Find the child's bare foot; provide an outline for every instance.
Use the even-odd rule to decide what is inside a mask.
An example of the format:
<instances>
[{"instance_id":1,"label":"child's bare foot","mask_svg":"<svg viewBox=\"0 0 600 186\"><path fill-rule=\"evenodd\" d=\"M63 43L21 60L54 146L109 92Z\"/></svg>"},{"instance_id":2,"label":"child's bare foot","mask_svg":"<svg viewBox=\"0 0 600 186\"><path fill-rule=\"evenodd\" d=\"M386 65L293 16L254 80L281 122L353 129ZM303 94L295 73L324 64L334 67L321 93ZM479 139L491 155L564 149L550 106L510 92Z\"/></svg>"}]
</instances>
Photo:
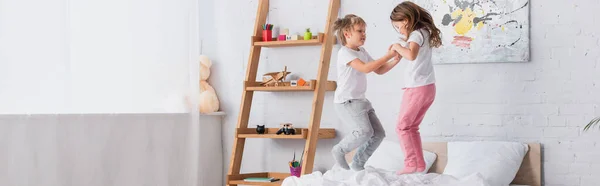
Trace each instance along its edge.
<instances>
[{"instance_id":1,"label":"child's bare foot","mask_svg":"<svg viewBox=\"0 0 600 186\"><path fill-rule=\"evenodd\" d=\"M404 167L404 169L402 170L397 171L396 174L400 175L405 174L411 174L417 172L417 168L415 167Z\"/></svg>"}]
</instances>

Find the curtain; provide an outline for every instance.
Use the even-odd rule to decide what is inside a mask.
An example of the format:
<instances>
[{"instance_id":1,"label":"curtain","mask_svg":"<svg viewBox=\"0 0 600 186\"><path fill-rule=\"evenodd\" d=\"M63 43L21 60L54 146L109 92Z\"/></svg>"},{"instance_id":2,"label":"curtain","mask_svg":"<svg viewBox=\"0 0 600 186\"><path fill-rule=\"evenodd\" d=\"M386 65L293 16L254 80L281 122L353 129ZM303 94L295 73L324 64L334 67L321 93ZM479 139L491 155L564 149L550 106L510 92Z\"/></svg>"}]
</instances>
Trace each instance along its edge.
<instances>
[{"instance_id":1,"label":"curtain","mask_svg":"<svg viewBox=\"0 0 600 186\"><path fill-rule=\"evenodd\" d=\"M198 0L0 0L0 114L33 114L32 117L11 118L3 117L0 135L0 144L5 150L0 159L10 176L0 179L0 183L24 185L138 185L154 180L159 180L177 185L201 185L203 171L197 168L203 164L200 145L207 143L200 138L199 115L196 103L186 103L184 97L198 95L198 62L199 50ZM140 179L148 175L153 175L160 178ZM173 152L160 152L163 148ZM161 170L155 167L169 167ZM155 154L143 154L148 151Z\"/></svg>"},{"instance_id":2,"label":"curtain","mask_svg":"<svg viewBox=\"0 0 600 186\"><path fill-rule=\"evenodd\" d=\"M196 62L199 52L197 19L198 11L196 0L5 0L0 0L0 114L93 113L180 113L188 111L183 98L190 90L190 63Z\"/></svg>"}]
</instances>

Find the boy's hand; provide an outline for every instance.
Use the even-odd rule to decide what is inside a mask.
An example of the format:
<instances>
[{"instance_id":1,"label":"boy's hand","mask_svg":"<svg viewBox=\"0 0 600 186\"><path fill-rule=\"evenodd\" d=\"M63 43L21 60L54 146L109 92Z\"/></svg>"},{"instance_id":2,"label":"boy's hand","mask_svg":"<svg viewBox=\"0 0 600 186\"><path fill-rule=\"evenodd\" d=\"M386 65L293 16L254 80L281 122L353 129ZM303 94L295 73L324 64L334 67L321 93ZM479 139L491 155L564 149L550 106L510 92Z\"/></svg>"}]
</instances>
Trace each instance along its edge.
<instances>
[{"instance_id":1,"label":"boy's hand","mask_svg":"<svg viewBox=\"0 0 600 186\"><path fill-rule=\"evenodd\" d=\"M386 55L392 57L394 57L398 55L398 53L394 50L393 49L390 45L390 47L391 49L387 51Z\"/></svg>"},{"instance_id":2,"label":"boy's hand","mask_svg":"<svg viewBox=\"0 0 600 186\"><path fill-rule=\"evenodd\" d=\"M397 53L393 59L393 62L399 62L400 60L400 55L398 54Z\"/></svg>"},{"instance_id":3,"label":"boy's hand","mask_svg":"<svg viewBox=\"0 0 600 186\"><path fill-rule=\"evenodd\" d=\"M401 57L401 56L398 50L399 47L403 47L400 44L396 43L393 44L389 46L388 51L390 51L394 53L393 63L394 62L396 63L400 61Z\"/></svg>"}]
</instances>

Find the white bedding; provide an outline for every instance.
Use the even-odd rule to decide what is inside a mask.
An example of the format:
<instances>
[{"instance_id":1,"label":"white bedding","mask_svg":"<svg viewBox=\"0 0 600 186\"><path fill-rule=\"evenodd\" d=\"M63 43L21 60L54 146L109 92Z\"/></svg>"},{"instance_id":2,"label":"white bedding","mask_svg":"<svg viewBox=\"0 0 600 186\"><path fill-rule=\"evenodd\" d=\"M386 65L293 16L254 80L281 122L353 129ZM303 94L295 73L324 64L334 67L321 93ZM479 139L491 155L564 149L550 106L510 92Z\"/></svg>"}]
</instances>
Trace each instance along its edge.
<instances>
[{"instance_id":1,"label":"white bedding","mask_svg":"<svg viewBox=\"0 0 600 186\"><path fill-rule=\"evenodd\" d=\"M299 178L295 177L288 177L283 180L282 186L419 186L423 185L434 186L454 186L458 185L465 186L491 186L484 181L480 174L475 174L459 179L449 175L438 174L434 173L424 174L417 174L397 175L391 171L386 171L382 169L377 169L369 167L362 171L355 171L342 169L335 165L332 169L323 174L317 170L311 174L304 175Z\"/></svg>"}]
</instances>

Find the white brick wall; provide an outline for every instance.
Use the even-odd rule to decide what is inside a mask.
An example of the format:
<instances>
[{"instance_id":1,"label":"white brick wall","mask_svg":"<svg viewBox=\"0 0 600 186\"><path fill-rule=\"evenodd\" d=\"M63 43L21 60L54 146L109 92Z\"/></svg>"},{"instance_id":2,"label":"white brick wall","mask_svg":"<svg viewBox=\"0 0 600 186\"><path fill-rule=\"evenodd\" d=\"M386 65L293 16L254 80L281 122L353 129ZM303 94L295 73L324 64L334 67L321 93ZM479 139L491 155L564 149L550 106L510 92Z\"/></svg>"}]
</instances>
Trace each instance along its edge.
<instances>
[{"instance_id":1,"label":"white brick wall","mask_svg":"<svg viewBox=\"0 0 600 186\"><path fill-rule=\"evenodd\" d=\"M600 130L581 132L582 127L594 116L600 116L600 25L600 0L563 1L559 0L536 1L531 0L531 63L440 65L435 66L438 79L438 95L435 102L420 128L425 141L482 140L507 140L541 142L543 146L544 176L545 185L598 185L600 172ZM214 30L211 34L212 43L204 43L205 53L214 59L215 65L211 82L215 87L228 114L223 127L225 155L229 156L240 103L242 82L248 57L249 37L254 22L257 0L219 0L207 7L216 9L213 25L201 25ZM311 93L257 93L252 112L251 124L262 123L273 126L280 122L291 121L302 127L309 120ZM387 19L390 9L400 1L382 0L367 2L352 0L342 0L341 15L352 13L360 15L368 22L366 47L373 56L381 56L388 45L396 37ZM369 75L368 95L387 131L388 139L397 140L394 128L401 98L403 64L383 76ZM327 7L324 1L317 0L293 1L271 0L271 10L269 22L289 27L293 30L308 27L322 32ZM264 49L259 73L281 70L287 64L288 70L303 77L315 78L319 49L314 47L301 47L292 49ZM287 171L285 166L272 160L286 160L295 148L298 153L303 146L301 141L249 140L254 149L246 148L249 152L244 160L261 160L242 167L243 171L259 171L264 170ZM322 122L323 127L338 127L340 136L344 136L345 129L337 124L332 105L332 93L327 93ZM317 168L328 168L332 163L328 150L335 141L320 140L318 153ZM331 68L329 79L335 80L335 68ZM224 163L227 170L229 162Z\"/></svg>"}]
</instances>

